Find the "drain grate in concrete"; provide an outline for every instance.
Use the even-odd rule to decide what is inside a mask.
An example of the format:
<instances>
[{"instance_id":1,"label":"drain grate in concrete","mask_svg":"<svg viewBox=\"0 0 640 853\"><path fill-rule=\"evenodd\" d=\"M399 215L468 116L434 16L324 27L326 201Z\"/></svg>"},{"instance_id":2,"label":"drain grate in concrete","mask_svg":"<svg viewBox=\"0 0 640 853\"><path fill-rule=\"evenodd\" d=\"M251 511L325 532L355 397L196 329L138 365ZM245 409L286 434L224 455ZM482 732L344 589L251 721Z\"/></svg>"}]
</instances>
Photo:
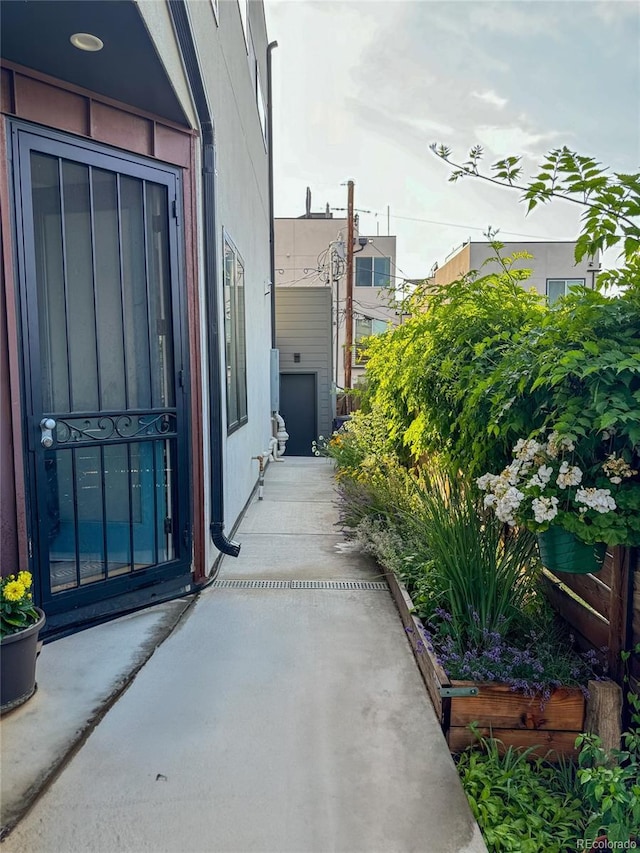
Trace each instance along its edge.
<instances>
[{"instance_id":1,"label":"drain grate in concrete","mask_svg":"<svg viewBox=\"0 0 640 853\"><path fill-rule=\"evenodd\" d=\"M311 580L252 580L230 579L220 579L213 582L211 586L215 588L250 589L312 589L347 590L388 591L388 585L384 582L356 581L349 580L333 581Z\"/></svg>"},{"instance_id":2,"label":"drain grate in concrete","mask_svg":"<svg viewBox=\"0 0 640 853\"><path fill-rule=\"evenodd\" d=\"M289 581L281 580L259 580L222 579L213 581L212 586L216 588L231 588L248 589L252 588L269 589L282 589L289 588Z\"/></svg>"},{"instance_id":3,"label":"drain grate in concrete","mask_svg":"<svg viewBox=\"0 0 640 853\"><path fill-rule=\"evenodd\" d=\"M349 580L339 581L311 581L291 581L290 584L292 589L325 589L348 590L373 590L388 591L388 587L386 583L382 582L354 581Z\"/></svg>"}]
</instances>

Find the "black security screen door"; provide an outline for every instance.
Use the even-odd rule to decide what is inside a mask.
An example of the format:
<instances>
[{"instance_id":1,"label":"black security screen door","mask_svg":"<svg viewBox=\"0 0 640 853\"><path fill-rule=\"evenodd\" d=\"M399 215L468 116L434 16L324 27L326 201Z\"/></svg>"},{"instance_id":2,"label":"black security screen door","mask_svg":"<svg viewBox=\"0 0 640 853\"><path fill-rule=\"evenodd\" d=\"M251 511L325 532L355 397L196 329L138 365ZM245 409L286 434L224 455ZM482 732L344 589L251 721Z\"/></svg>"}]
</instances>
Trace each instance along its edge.
<instances>
[{"instance_id":1,"label":"black security screen door","mask_svg":"<svg viewBox=\"0 0 640 853\"><path fill-rule=\"evenodd\" d=\"M50 614L97 601L188 571L190 561L188 502L188 454L180 324L177 221L175 215L179 174L174 170L120 157L93 146L77 145L15 126L14 145L19 242L25 249L20 259L28 420L27 430L32 494L32 543L43 606Z\"/></svg>"}]
</instances>

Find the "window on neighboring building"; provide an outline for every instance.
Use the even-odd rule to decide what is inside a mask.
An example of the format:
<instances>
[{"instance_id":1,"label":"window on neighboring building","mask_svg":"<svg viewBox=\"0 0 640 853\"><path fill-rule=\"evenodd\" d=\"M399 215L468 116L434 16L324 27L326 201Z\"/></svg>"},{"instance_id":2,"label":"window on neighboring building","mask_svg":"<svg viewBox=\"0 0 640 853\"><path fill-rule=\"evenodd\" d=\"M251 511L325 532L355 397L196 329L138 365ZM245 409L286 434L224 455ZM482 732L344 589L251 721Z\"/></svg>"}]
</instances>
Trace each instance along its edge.
<instances>
[{"instance_id":1,"label":"window on neighboring building","mask_svg":"<svg viewBox=\"0 0 640 853\"><path fill-rule=\"evenodd\" d=\"M582 279L547 279L547 295L549 304L553 304L557 299L568 294L571 287L581 286L585 286L585 279L581 278Z\"/></svg>"},{"instance_id":2,"label":"window on neighboring building","mask_svg":"<svg viewBox=\"0 0 640 853\"><path fill-rule=\"evenodd\" d=\"M383 333L387 330L388 326L386 321L365 317L355 319L355 363L360 364L366 363L367 359L364 353L366 347L363 342L366 338Z\"/></svg>"},{"instance_id":3,"label":"window on neighboring building","mask_svg":"<svg viewBox=\"0 0 640 853\"><path fill-rule=\"evenodd\" d=\"M388 257L356 257L355 282L356 286L369 287L389 287L391 280L390 269L392 260Z\"/></svg>"},{"instance_id":4,"label":"window on neighboring building","mask_svg":"<svg viewBox=\"0 0 640 853\"><path fill-rule=\"evenodd\" d=\"M224 292L225 338L227 394L227 430L232 431L247 421L246 340L245 323L244 268L242 260L229 238L225 234L224 243Z\"/></svg>"}]
</instances>

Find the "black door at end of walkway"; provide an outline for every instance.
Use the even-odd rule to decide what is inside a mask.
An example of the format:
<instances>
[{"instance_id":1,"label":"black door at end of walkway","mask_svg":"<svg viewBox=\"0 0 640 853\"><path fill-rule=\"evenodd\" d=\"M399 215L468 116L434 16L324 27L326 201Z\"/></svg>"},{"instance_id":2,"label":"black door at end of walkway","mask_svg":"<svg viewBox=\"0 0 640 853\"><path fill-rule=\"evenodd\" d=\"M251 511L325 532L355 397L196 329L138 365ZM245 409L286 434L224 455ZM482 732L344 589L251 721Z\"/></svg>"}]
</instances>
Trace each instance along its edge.
<instances>
[{"instance_id":1,"label":"black door at end of walkway","mask_svg":"<svg viewBox=\"0 0 640 853\"><path fill-rule=\"evenodd\" d=\"M280 412L284 419L289 437L287 443L286 452L288 456L312 456L312 443L317 437L316 380L316 375L312 373L280 373Z\"/></svg>"}]
</instances>

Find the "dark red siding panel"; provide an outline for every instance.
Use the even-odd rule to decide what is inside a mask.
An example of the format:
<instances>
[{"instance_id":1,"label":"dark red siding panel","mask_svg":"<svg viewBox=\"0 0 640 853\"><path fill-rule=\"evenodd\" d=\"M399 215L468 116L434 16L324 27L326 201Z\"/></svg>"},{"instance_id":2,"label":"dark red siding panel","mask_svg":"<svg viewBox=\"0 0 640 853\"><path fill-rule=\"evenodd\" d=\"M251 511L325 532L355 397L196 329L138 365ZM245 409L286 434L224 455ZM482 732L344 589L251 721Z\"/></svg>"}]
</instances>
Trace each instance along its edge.
<instances>
[{"instance_id":1,"label":"dark red siding panel","mask_svg":"<svg viewBox=\"0 0 640 853\"><path fill-rule=\"evenodd\" d=\"M12 72L4 68L0 68L0 111L4 113L14 113L13 96L13 90Z\"/></svg>"},{"instance_id":2,"label":"dark red siding panel","mask_svg":"<svg viewBox=\"0 0 640 853\"><path fill-rule=\"evenodd\" d=\"M22 118L85 136L88 132L88 100L82 96L16 73L15 84L16 113Z\"/></svg>"},{"instance_id":3,"label":"dark red siding panel","mask_svg":"<svg viewBox=\"0 0 640 853\"><path fill-rule=\"evenodd\" d=\"M24 473L22 462L22 440L19 373L19 336L16 306L17 302L13 264L12 231L9 204L9 163L5 123L0 121L0 311L2 315L0 327L0 498L2 509L2 518L0 524L0 568L3 575L28 568L28 555L26 525L26 507Z\"/></svg>"},{"instance_id":4,"label":"dark red siding panel","mask_svg":"<svg viewBox=\"0 0 640 853\"><path fill-rule=\"evenodd\" d=\"M148 119L119 110L98 102L94 101L91 108L92 122L92 136L96 139L145 156L152 156L153 152L152 138L153 130L153 123Z\"/></svg>"},{"instance_id":5,"label":"dark red siding panel","mask_svg":"<svg viewBox=\"0 0 640 853\"><path fill-rule=\"evenodd\" d=\"M3 270L0 269L0 438L0 470L3 474L0 478L0 501L2 508L2 519L0 523L0 568L3 575L10 574L19 569L18 559L16 507L13 456L13 436L10 391L9 354L6 318L4 277Z\"/></svg>"},{"instance_id":6,"label":"dark red siding panel","mask_svg":"<svg viewBox=\"0 0 640 853\"><path fill-rule=\"evenodd\" d=\"M155 137L155 156L160 159L182 167L188 167L190 162L190 143L191 137L184 133L160 124L156 124Z\"/></svg>"}]
</instances>

